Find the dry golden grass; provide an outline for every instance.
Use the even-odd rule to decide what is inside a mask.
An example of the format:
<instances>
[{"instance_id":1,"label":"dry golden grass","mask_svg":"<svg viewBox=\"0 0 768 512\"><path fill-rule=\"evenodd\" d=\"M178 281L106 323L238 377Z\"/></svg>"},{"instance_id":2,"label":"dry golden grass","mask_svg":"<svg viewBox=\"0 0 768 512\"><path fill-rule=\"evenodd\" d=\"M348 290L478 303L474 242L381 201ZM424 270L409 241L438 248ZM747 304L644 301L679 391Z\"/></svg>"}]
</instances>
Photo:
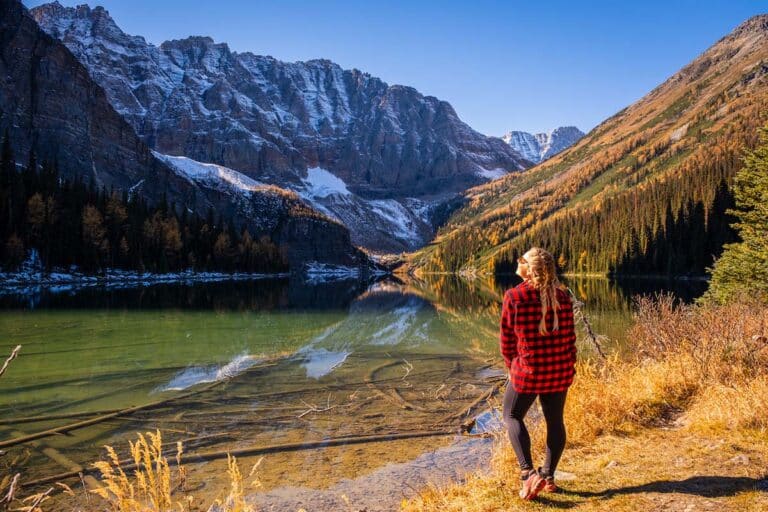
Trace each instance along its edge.
<instances>
[{"instance_id":1,"label":"dry golden grass","mask_svg":"<svg viewBox=\"0 0 768 512\"><path fill-rule=\"evenodd\" d=\"M643 298L638 301L635 323L628 333L628 355L622 357L614 356L604 364L591 361L580 362L577 369L578 375L569 393L565 416L572 444L590 443L603 433L630 433L640 428L664 424L674 419L691 429L768 429L768 395L764 392L768 383L768 344L765 340L768 329L768 307L745 300L722 306L675 305L671 296L660 296L653 299Z\"/></svg>"},{"instance_id":2,"label":"dry golden grass","mask_svg":"<svg viewBox=\"0 0 768 512\"><path fill-rule=\"evenodd\" d=\"M768 376L760 376L738 386L731 386L724 384L717 384L710 387L705 395L699 396L688 409L683 419L687 424L689 428L705 432L712 431L716 433L725 430L736 430L745 429L759 431L764 433L768 432Z\"/></svg>"},{"instance_id":3,"label":"dry golden grass","mask_svg":"<svg viewBox=\"0 0 768 512\"><path fill-rule=\"evenodd\" d=\"M401 506L405 511L482 511L574 508L578 510L697 510L712 507L721 510L768 510L768 401L768 307L745 299L725 306L680 306L667 296L639 300L635 323L629 332L628 354L623 357L614 356L604 363L592 361L579 362L576 381L569 391L566 413L569 443L560 468L580 475L576 483L562 482L571 492L542 498L536 503L522 503L517 496L519 473L517 462L506 438L499 437L487 475L470 474L465 483L440 488L432 486ZM544 425L531 427L534 453L543 454Z\"/></svg>"},{"instance_id":4,"label":"dry golden grass","mask_svg":"<svg viewBox=\"0 0 768 512\"><path fill-rule=\"evenodd\" d=\"M230 478L230 490L228 495L223 499L217 499L214 504L209 510L209 512L255 512L255 508L248 504L245 498L244 485L244 481L235 457L228 455L228 474ZM258 463L252 467L248 477L253 475L262 459L260 459ZM259 482L256 479L251 486L258 486Z\"/></svg>"},{"instance_id":5,"label":"dry golden grass","mask_svg":"<svg viewBox=\"0 0 768 512\"><path fill-rule=\"evenodd\" d=\"M164 510L170 510L173 505L173 499L171 495L171 470L162 450L162 438L159 431L155 433L139 434L137 442L130 442L130 451L136 469L130 478L122 468L117 454L111 446L106 447L110 460L93 463L101 473L101 481L105 486L93 491L108 503L114 511L146 512Z\"/></svg>"},{"instance_id":6,"label":"dry golden grass","mask_svg":"<svg viewBox=\"0 0 768 512\"><path fill-rule=\"evenodd\" d=\"M97 462L93 465L100 470L102 487L93 491L104 501L103 506L98 510L108 510L112 512L160 512L179 511L183 512L193 510L194 497L185 492L186 470L181 463L183 447L181 443L177 443L176 466L174 471L163 452L161 432L138 434L137 442L130 442L130 451L133 464L131 469L124 469L116 452L111 446L105 446L110 460ZM244 479L235 458L230 456L228 460L228 474L230 478L230 489L228 495L218 499L208 508L208 512L256 512L255 508L246 502L244 488ZM251 470L250 477L255 471L258 464Z\"/></svg>"}]
</instances>

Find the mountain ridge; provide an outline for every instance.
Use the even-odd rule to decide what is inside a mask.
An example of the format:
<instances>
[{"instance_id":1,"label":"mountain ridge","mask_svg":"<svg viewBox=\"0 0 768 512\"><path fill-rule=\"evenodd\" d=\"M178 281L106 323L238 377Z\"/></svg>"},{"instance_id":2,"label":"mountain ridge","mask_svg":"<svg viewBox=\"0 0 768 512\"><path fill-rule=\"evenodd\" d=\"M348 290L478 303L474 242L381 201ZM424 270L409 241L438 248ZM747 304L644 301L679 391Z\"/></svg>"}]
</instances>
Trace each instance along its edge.
<instances>
[{"instance_id":1,"label":"mountain ridge","mask_svg":"<svg viewBox=\"0 0 768 512\"><path fill-rule=\"evenodd\" d=\"M104 8L69 8L53 2L30 10L42 28L59 39L87 66L95 80L104 87L112 103L151 148L165 154L226 166L254 179L301 192L309 168L323 168L345 182L353 204L317 201L313 203L349 226L355 243L372 249L396 252L414 249L429 240L435 225L418 211L435 208L468 187L488 181L489 177L520 170L531 164L500 139L484 136L461 121L450 103L420 93L410 86L392 85L357 69L345 70L328 59L291 63L249 52L232 52L226 43L217 43L209 36L195 36L151 45L142 37L125 34ZM412 239L395 236L397 226L368 201L387 200L392 211L401 209L405 218L396 220L411 223L419 236ZM417 212L410 205L415 200L420 205Z\"/></svg>"},{"instance_id":2,"label":"mountain ridge","mask_svg":"<svg viewBox=\"0 0 768 512\"><path fill-rule=\"evenodd\" d=\"M733 235L726 213L733 196L727 191L744 149L753 147L757 140L756 132L768 115L768 15L758 15L742 23L641 98L599 124L569 149L522 173L470 189L464 195L465 206L453 214L432 245L412 255L411 264L423 271L506 272L514 270L515 258L532 245L543 245L556 254L564 271L621 274L702 274Z\"/></svg>"},{"instance_id":3,"label":"mountain ridge","mask_svg":"<svg viewBox=\"0 0 768 512\"><path fill-rule=\"evenodd\" d=\"M502 140L506 142L525 158L530 161L537 164L549 158L566 149L577 142L585 134L575 126L562 126L547 132L532 134L528 132L520 131L511 131L502 136Z\"/></svg>"},{"instance_id":4,"label":"mountain ridge","mask_svg":"<svg viewBox=\"0 0 768 512\"><path fill-rule=\"evenodd\" d=\"M306 206L297 197L275 188L250 191L246 194L233 194L186 179L155 157L122 116L117 113L108 101L104 90L92 80L88 71L64 45L41 30L23 5L18 0L0 0L0 53L0 130L18 159L24 163L33 152L38 161L55 162L63 178L92 180L95 187L113 188L141 195L152 206L167 200L186 207L203 217L212 208L225 221L232 220L236 226L247 227L257 236L268 235L277 243L285 247L292 270L299 272L304 264L316 260L335 264L367 265L367 258L351 245L348 232L343 226Z\"/></svg>"}]
</instances>

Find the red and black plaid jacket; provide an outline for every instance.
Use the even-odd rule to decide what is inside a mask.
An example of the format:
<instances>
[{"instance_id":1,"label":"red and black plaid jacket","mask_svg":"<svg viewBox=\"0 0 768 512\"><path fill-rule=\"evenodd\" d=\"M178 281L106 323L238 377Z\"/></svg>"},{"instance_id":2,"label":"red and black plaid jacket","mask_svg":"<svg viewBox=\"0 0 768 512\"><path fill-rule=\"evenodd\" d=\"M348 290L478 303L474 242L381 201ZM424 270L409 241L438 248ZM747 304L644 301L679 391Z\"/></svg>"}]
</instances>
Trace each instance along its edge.
<instances>
[{"instance_id":1,"label":"red and black plaid jacket","mask_svg":"<svg viewBox=\"0 0 768 512\"><path fill-rule=\"evenodd\" d=\"M546 316L547 334L540 334L541 305L539 292L526 281L505 293L501 317L500 349L509 372L511 384L518 393L548 393L565 391L572 383L575 372L576 350L572 303L568 293L562 290L557 290L559 330L552 331L553 311L549 309Z\"/></svg>"}]
</instances>

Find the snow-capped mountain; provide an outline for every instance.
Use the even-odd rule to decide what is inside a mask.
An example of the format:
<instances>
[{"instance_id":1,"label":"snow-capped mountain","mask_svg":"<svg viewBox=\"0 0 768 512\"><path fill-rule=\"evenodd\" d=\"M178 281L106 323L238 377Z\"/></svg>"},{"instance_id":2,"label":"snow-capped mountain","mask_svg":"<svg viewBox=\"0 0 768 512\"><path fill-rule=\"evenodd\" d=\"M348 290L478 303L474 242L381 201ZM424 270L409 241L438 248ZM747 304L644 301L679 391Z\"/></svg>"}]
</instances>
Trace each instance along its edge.
<instances>
[{"instance_id":1,"label":"snow-capped mountain","mask_svg":"<svg viewBox=\"0 0 768 512\"><path fill-rule=\"evenodd\" d=\"M285 249L291 270L299 272L308 264L343 265L357 268L369 265L367 257L351 244L350 235L345 227L317 211L307 207L296 193L261 184L235 171L218 166L207 166L179 157L169 157L151 151L122 116L115 111L102 88L94 82L88 71L63 44L44 33L18 0L0 0L0 134L8 142L16 163L28 162L32 152L39 161L55 162L62 178L92 181L95 186L124 191L139 196L151 206L164 200L205 217L209 209L226 221L232 220L236 227L247 227L255 237L266 236Z\"/></svg>"},{"instance_id":2,"label":"snow-capped mountain","mask_svg":"<svg viewBox=\"0 0 768 512\"><path fill-rule=\"evenodd\" d=\"M55 2L30 10L44 31L61 40L88 69L96 82L103 86L111 103L129 122L149 147L161 154L187 157L196 161L225 166L259 182L293 189L308 201L349 226L354 242L374 249L396 251L418 247L428 240L433 230L425 213L433 206L474 185L531 164L500 139L481 135L460 120L450 104L405 86L391 85L356 69L346 70L328 60L286 63L267 56L232 52L225 43L215 43L210 37L192 37L152 45L139 36L126 35L102 7L66 8ZM311 169L323 169L342 182L347 194L316 195L307 188Z\"/></svg>"},{"instance_id":3,"label":"snow-capped mountain","mask_svg":"<svg viewBox=\"0 0 768 512\"><path fill-rule=\"evenodd\" d=\"M518 152L526 159L534 163L539 163L551 157L569 147L583 137L584 133L574 126L566 126L557 128L547 133L542 133L532 134L527 132L517 131L510 131L501 138Z\"/></svg>"}]
</instances>

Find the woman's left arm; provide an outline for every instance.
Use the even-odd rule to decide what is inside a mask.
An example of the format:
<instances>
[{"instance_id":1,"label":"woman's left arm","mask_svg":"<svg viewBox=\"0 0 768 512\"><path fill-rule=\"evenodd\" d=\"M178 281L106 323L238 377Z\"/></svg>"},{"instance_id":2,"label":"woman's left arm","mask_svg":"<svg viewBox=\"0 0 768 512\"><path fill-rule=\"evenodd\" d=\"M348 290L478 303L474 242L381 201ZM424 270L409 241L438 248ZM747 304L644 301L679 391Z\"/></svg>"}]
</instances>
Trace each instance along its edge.
<instances>
[{"instance_id":1,"label":"woman's left arm","mask_svg":"<svg viewBox=\"0 0 768 512\"><path fill-rule=\"evenodd\" d=\"M500 350L503 357L505 365L509 371L511 367L512 362L517 356L517 338L514 331L514 319L515 305L511 299L511 293L505 293L502 307L500 327Z\"/></svg>"}]
</instances>

